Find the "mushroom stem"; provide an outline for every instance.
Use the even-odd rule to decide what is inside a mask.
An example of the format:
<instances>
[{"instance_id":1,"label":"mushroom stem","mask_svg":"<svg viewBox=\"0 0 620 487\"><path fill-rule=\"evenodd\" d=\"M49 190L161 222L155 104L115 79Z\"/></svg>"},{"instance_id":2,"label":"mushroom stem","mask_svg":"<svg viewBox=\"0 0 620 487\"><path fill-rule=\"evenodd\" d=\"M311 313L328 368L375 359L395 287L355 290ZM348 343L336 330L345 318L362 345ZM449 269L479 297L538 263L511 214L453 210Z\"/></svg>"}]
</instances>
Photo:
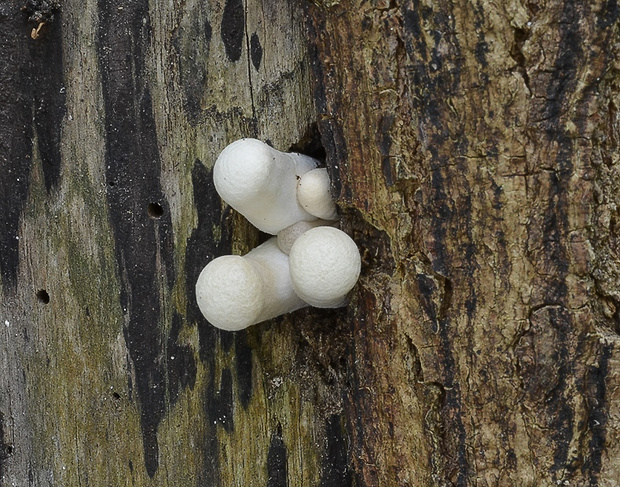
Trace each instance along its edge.
<instances>
[{"instance_id":1,"label":"mushroom stem","mask_svg":"<svg viewBox=\"0 0 620 487\"><path fill-rule=\"evenodd\" d=\"M312 221L317 217L304 210L297 200L297 181L303 174L317 167L318 161L305 155L283 153L256 139L247 138L235 141L224 149L217 159L213 171L215 188L222 199L243 215L256 227L263 232L275 235L280 231L298 221Z\"/></svg>"}]
</instances>

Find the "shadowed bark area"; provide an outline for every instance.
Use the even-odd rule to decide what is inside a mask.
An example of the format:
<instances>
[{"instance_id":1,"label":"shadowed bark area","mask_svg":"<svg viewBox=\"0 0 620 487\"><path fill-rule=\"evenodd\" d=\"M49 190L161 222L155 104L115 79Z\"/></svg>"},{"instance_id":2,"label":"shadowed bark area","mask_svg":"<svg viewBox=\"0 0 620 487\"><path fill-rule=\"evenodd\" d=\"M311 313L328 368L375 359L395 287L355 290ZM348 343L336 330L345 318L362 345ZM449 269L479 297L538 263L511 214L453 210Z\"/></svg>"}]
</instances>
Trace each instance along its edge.
<instances>
[{"instance_id":1,"label":"shadowed bark area","mask_svg":"<svg viewBox=\"0 0 620 487\"><path fill-rule=\"evenodd\" d=\"M78 1L42 2L0 4L0 368L0 485L304 486L445 485L616 485L620 480L620 162L619 9L616 1L497 2L230 0L219 2ZM307 308L236 333L218 331L201 316L193 292L200 270L219 254L244 254L264 238L216 195L211 170L219 151L239 137L258 137L280 150L300 151L320 158L327 167L346 231L360 247L363 273L347 307L331 310Z\"/></svg>"}]
</instances>

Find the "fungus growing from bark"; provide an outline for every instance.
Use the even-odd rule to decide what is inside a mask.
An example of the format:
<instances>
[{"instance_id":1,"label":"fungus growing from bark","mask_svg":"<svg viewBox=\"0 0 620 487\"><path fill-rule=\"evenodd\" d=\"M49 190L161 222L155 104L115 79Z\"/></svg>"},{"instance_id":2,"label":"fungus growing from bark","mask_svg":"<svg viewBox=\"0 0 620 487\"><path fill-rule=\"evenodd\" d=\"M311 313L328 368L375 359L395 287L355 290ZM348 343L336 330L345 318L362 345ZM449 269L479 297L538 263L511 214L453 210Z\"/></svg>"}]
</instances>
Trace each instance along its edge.
<instances>
[{"instance_id":1,"label":"fungus growing from bark","mask_svg":"<svg viewBox=\"0 0 620 487\"><path fill-rule=\"evenodd\" d=\"M201 312L210 323L218 328L230 331L240 330L255 324L295 310L308 305L294 293L291 281L288 257L278 248L275 236L243 256L228 255L216 258L207 265L200 274L196 284L196 298Z\"/></svg>"},{"instance_id":2,"label":"fungus growing from bark","mask_svg":"<svg viewBox=\"0 0 620 487\"><path fill-rule=\"evenodd\" d=\"M240 139L225 148L216 161L213 172L216 190L223 200L243 215L260 230L277 236L267 241L244 256L222 256L212 261L203 269L196 283L196 298L202 314L215 326L224 330L235 331L309 305L324 308L340 307L346 304L348 292L353 288L360 274L361 260L357 246L344 232L332 227L338 220L337 209L329 193L329 177L326 169L317 169L318 161L304 155L282 153L255 139Z\"/></svg>"},{"instance_id":3,"label":"fungus growing from bark","mask_svg":"<svg viewBox=\"0 0 620 487\"><path fill-rule=\"evenodd\" d=\"M318 161L306 155L281 152L256 139L247 138L235 141L224 149L216 161L213 172L214 182L217 192L223 200L244 216L257 228L266 233L275 235L285 228L299 221L312 221L318 218L304 210L297 200L297 181L303 174L317 167Z\"/></svg>"}]
</instances>

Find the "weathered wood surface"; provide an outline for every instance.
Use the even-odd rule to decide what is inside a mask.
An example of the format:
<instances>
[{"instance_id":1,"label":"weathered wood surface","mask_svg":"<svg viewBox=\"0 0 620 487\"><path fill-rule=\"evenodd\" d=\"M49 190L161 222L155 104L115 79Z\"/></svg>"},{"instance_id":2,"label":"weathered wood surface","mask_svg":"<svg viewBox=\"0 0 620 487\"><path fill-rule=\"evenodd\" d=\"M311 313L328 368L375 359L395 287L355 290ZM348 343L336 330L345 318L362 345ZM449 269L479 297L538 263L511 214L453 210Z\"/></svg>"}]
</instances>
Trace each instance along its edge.
<instances>
[{"instance_id":1,"label":"weathered wood surface","mask_svg":"<svg viewBox=\"0 0 620 487\"><path fill-rule=\"evenodd\" d=\"M180 1L67 1L33 41L21 1L9 0L0 7L0 485L304 485L618 485L620 481L620 234L618 8L615 2L406 2ZM240 136L258 137L280 149L297 148L325 156L347 229L364 255L363 275L347 309L304 310L236 334L218 332L200 317L192 293L199 270L215 255L246 251L260 239L252 227L218 200L209 172L220 149Z\"/></svg>"},{"instance_id":2,"label":"weathered wood surface","mask_svg":"<svg viewBox=\"0 0 620 487\"><path fill-rule=\"evenodd\" d=\"M311 386L300 381L299 333L290 317L246 334L219 333L201 319L192 294L197 273L215 255L245 250L256 241L257 233L222 204L213 189L209 168L224 145L244 135L267 139L282 150L302 141L316 119L301 7L285 2L176 2L155 7L146 1L86 2L68 0L35 41L19 1L2 2L0 17L2 119L0 123L2 218L1 394L0 477L3 485L267 485L269 473L305 472L294 484L316 484L325 470L326 432L332 414L318 412L316 381ZM36 297L39 290L47 292L48 304Z\"/></svg>"}]
</instances>

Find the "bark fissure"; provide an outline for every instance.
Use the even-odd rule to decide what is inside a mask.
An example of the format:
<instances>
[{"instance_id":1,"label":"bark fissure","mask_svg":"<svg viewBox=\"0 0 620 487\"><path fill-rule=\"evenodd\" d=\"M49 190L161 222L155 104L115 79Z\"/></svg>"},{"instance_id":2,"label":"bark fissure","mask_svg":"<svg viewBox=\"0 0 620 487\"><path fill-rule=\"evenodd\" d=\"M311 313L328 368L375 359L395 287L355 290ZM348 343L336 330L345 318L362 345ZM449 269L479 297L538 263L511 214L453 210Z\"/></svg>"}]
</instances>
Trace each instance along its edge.
<instances>
[{"instance_id":1,"label":"bark fissure","mask_svg":"<svg viewBox=\"0 0 620 487\"><path fill-rule=\"evenodd\" d=\"M246 27L244 30L246 52L247 72L247 77L249 85L250 100L251 106L252 118L256 120L256 109L254 99L254 87L252 70L251 69L253 65L256 67L255 59L258 59L255 57L258 53L258 48L251 48L257 44L251 44L250 35L247 28L247 20L248 16L247 7L247 1L243 8L244 20L244 24ZM251 40L256 40L253 36ZM261 64L259 60L257 64ZM260 50L262 58L262 49L261 52Z\"/></svg>"}]
</instances>

